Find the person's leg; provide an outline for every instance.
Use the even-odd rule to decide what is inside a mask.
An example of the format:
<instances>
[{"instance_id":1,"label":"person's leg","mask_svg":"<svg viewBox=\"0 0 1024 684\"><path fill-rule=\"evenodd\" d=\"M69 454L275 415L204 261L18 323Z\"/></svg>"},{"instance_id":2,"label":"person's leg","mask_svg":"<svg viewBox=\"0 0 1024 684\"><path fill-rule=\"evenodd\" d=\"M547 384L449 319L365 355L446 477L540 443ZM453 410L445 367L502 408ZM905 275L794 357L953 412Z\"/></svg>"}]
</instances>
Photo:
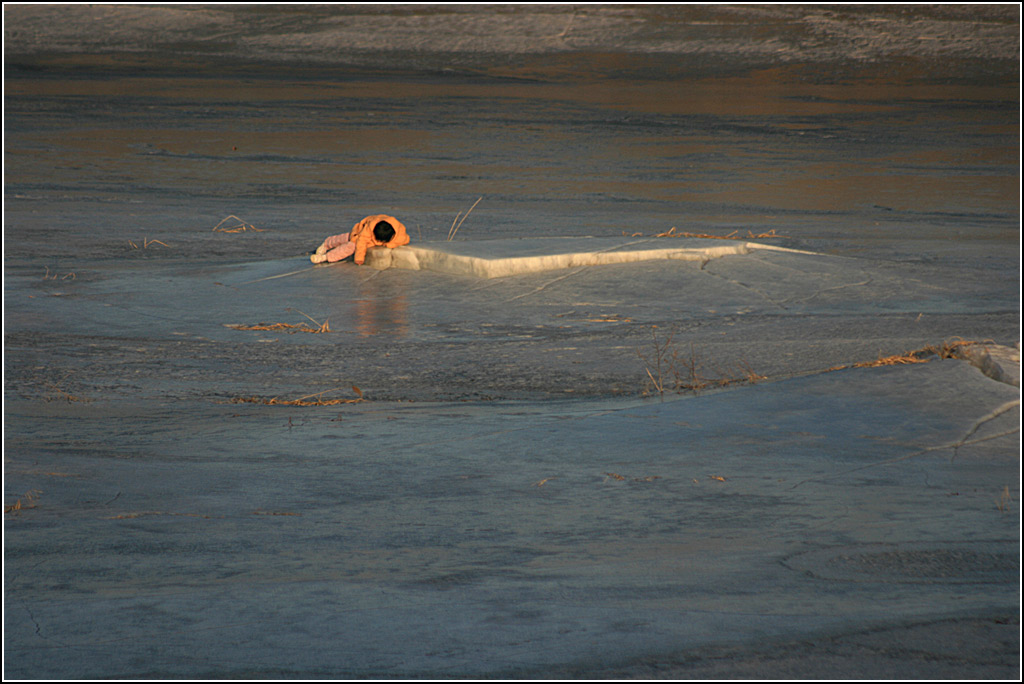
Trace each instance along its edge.
<instances>
[{"instance_id":1,"label":"person's leg","mask_svg":"<svg viewBox=\"0 0 1024 684\"><path fill-rule=\"evenodd\" d=\"M326 253L327 261L331 263L339 261L353 255L356 249L356 243L349 241L335 247Z\"/></svg>"},{"instance_id":2,"label":"person's leg","mask_svg":"<svg viewBox=\"0 0 1024 684\"><path fill-rule=\"evenodd\" d=\"M328 237L317 249L310 259L314 264L339 261L355 252L355 244L349 241L349 233L340 234Z\"/></svg>"},{"instance_id":3,"label":"person's leg","mask_svg":"<svg viewBox=\"0 0 1024 684\"><path fill-rule=\"evenodd\" d=\"M331 236L326 239L316 251L317 254L325 254L332 249L341 245L349 241L350 232L337 235Z\"/></svg>"}]
</instances>

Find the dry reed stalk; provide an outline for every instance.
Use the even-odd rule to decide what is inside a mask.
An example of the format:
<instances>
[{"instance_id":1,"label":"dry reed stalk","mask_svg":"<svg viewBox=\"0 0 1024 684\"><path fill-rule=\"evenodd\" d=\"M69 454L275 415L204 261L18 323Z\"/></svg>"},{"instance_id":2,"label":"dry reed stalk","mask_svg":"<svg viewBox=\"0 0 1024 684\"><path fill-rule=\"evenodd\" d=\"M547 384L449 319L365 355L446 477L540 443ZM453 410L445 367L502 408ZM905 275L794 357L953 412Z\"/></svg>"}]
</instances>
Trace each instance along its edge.
<instances>
[{"instance_id":1,"label":"dry reed stalk","mask_svg":"<svg viewBox=\"0 0 1024 684\"><path fill-rule=\"evenodd\" d=\"M645 371L651 386L661 395L666 391L666 379L670 374L674 379L674 390L678 392L685 391L698 392L712 386L724 387L737 384L754 384L768 378L755 372L747 362L743 361L738 364L741 375L734 377L716 367L711 370L719 377L715 378L702 376L700 359L691 343L689 356L683 356L678 349L671 349L674 333L670 333L663 341L659 341L652 327L654 354L646 357L638 348L636 352L645 365Z\"/></svg>"},{"instance_id":2,"label":"dry reed stalk","mask_svg":"<svg viewBox=\"0 0 1024 684\"><path fill-rule=\"evenodd\" d=\"M456 215L456 216L453 220L452 226L451 226L448 234L447 241L451 241L453 236L453 232L455 228L456 223L461 215L461 210Z\"/></svg>"},{"instance_id":3,"label":"dry reed stalk","mask_svg":"<svg viewBox=\"0 0 1024 684\"><path fill-rule=\"evenodd\" d=\"M605 472L604 475L606 476L603 482L607 482L610 478L617 481L625 481L630 480L634 482L645 482L649 483L662 478L659 476L654 476L634 477L630 478L617 473L609 472Z\"/></svg>"},{"instance_id":4,"label":"dry reed stalk","mask_svg":"<svg viewBox=\"0 0 1024 684\"><path fill-rule=\"evenodd\" d=\"M78 401L84 402L88 400L83 399L69 393L55 386L48 385L52 390L62 395L62 399L70 403ZM51 397L47 397L46 401L50 401L53 399Z\"/></svg>"},{"instance_id":5,"label":"dry reed stalk","mask_svg":"<svg viewBox=\"0 0 1024 684\"><path fill-rule=\"evenodd\" d=\"M316 334L331 332L327 318L322 324L298 309L293 309L310 320L317 327L313 327L306 323L293 324L279 323L266 323L262 322L255 325L231 324L225 324L225 326L234 329L248 331L254 330L259 331L286 331L292 334L296 332L304 332Z\"/></svg>"},{"instance_id":6,"label":"dry reed stalk","mask_svg":"<svg viewBox=\"0 0 1024 684\"><path fill-rule=\"evenodd\" d=\"M4 514L10 513L15 514L24 509L32 508L36 508L34 501L42 492L34 489L28 491L13 504L4 504Z\"/></svg>"},{"instance_id":7,"label":"dry reed stalk","mask_svg":"<svg viewBox=\"0 0 1024 684\"><path fill-rule=\"evenodd\" d=\"M175 516L185 518L205 518L208 520L215 518L222 518L222 515L205 515L201 513L177 513L170 511L135 511L131 513L122 513L119 515L109 515L102 519L107 520L131 520L135 518L142 518L153 515L164 515Z\"/></svg>"},{"instance_id":8,"label":"dry reed stalk","mask_svg":"<svg viewBox=\"0 0 1024 684\"><path fill-rule=\"evenodd\" d=\"M51 273L49 268L47 265L46 269L46 273L43 277L44 280L57 280L58 278L61 280L74 279L78 278L77 277L76 273L72 272L67 273L63 276L61 276L56 272Z\"/></svg>"},{"instance_id":9,"label":"dry reed stalk","mask_svg":"<svg viewBox=\"0 0 1024 684\"><path fill-rule=\"evenodd\" d=\"M1008 486L1006 486L1001 493L999 499L996 500L997 509L1002 513L1004 513L1008 510L1008 506L1010 501L1010 494Z\"/></svg>"},{"instance_id":10,"label":"dry reed stalk","mask_svg":"<svg viewBox=\"0 0 1024 684\"><path fill-rule=\"evenodd\" d=\"M323 399L321 395L339 390L344 388L336 388L308 395L292 400L283 400L276 397L268 399L254 396L250 397L238 397L231 399L229 403L256 403L266 405L279 405L307 407L312 406L328 406L359 403L366 401L361 390L354 384L351 388L356 394L357 398L341 399ZM311 401L310 397L318 397Z\"/></svg>"},{"instance_id":11,"label":"dry reed stalk","mask_svg":"<svg viewBox=\"0 0 1024 684\"><path fill-rule=\"evenodd\" d=\"M675 332L670 332L668 336L663 342L659 342L656 331L656 326L652 326L651 330L654 349L653 362L637 348L637 354L644 363L646 373L652 384L659 394L664 394L664 387L663 366L667 367L667 355Z\"/></svg>"},{"instance_id":12,"label":"dry reed stalk","mask_svg":"<svg viewBox=\"0 0 1024 684\"><path fill-rule=\"evenodd\" d=\"M603 315L598 318L592 318L584 319L584 322L632 322L633 319L617 314L611 314L609 315Z\"/></svg>"},{"instance_id":13,"label":"dry reed stalk","mask_svg":"<svg viewBox=\"0 0 1024 684\"><path fill-rule=\"evenodd\" d=\"M762 380L766 380L768 376L761 375L755 372L752 368L746 361L742 361L739 365L746 375L746 381L752 384L754 384Z\"/></svg>"},{"instance_id":14,"label":"dry reed stalk","mask_svg":"<svg viewBox=\"0 0 1024 684\"><path fill-rule=\"evenodd\" d=\"M141 249L148 249L149 245L158 244L169 248L168 244L156 239L150 240L144 237L142 244ZM140 249L140 246L133 241L129 239L129 243L133 249Z\"/></svg>"},{"instance_id":15,"label":"dry reed stalk","mask_svg":"<svg viewBox=\"0 0 1024 684\"><path fill-rule=\"evenodd\" d=\"M750 231L745 236L737 235L738 231L734 231L727 235L715 235L702 233L676 232L676 228L672 227L667 231L655 235L654 237L665 238L692 238L740 240L753 239L782 238L786 236L776 234L775 228L765 233L755 234ZM642 236L642 233L634 233L630 236Z\"/></svg>"},{"instance_id":16,"label":"dry reed stalk","mask_svg":"<svg viewBox=\"0 0 1024 684\"><path fill-rule=\"evenodd\" d=\"M233 329L247 331L286 331L290 333L301 332L316 333L329 332L329 330L315 329L305 323L294 324L278 323L261 323L253 325L233 324L225 324L225 326Z\"/></svg>"},{"instance_id":17,"label":"dry reed stalk","mask_svg":"<svg viewBox=\"0 0 1024 684\"><path fill-rule=\"evenodd\" d=\"M140 512L133 512L112 516L108 516L104 519L114 520L131 519L150 516L169 516L192 517L210 519L214 516L193 513L165 512L157 511L142 511Z\"/></svg>"},{"instance_id":18,"label":"dry reed stalk","mask_svg":"<svg viewBox=\"0 0 1024 684\"><path fill-rule=\"evenodd\" d=\"M872 361L856 363L851 366L855 368L876 367L895 365L919 364L927 363L930 359L918 357L914 352L907 352L907 353L882 357Z\"/></svg>"},{"instance_id":19,"label":"dry reed stalk","mask_svg":"<svg viewBox=\"0 0 1024 684\"><path fill-rule=\"evenodd\" d=\"M296 311L308 319L319 328L315 331L320 332L330 332L328 325L327 320L322 324L321 324L303 311L297 309L293 309L289 308L288 310L292 310Z\"/></svg>"},{"instance_id":20,"label":"dry reed stalk","mask_svg":"<svg viewBox=\"0 0 1024 684\"><path fill-rule=\"evenodd\" d=\"M55 383L43 382L42 384L51 390L61 395L59 398L69 403L76 402L88 402L88 400L78 397L62 389ZM45 401L49 402L54 400L57 398L50 396L46 396ZM66 375L57 382L62 383L67 379L68 375Z\"/></svg>"},{"instance_id":21,"label":"dry reed stalk","mask_svg":"<svg viewBox=\"0 0 1024 684\"><path fill-rule=\"evenodd\" d=\"M745 362L739 362L738 367L743 373L743 377L727 377L717 369L716 370L719 374L720 378L714 382L719 386L724 387L739 384L755 384L768 378L757 373Z\"/></svg>"},{"instance_id":22,"label":"dry reed stalk","mask_svg":"<svg viewBox=\"0 0 1024 684\"><path fill-rule=\"evenodd\" d=\"M258 229L252 224L246 222L234 215L229 215L220 221L212 230L213 232L232 233L237 233L249 231L259 232L263 232L264 229ZM228 227L222 227L222 225L232 219L237 220L239 224Z\"/></svg>"},{"instance_id":23,"label":"dry reed stalk","mask_svg":"<svg viewBox=\"0 0 1024 684\"><path fill-rule=\"evenodd\" d=\"M447 241L452 241L456 233L473 209L482 200L481 196L470 208L459 222L460 211L456 216L448 235ZM456 221L458 221L458 225L456 225Z\"/></svg>"},{"instance_id":24,"label":"dry reed stalk","mask_svg":"<svg viewBox=\"0 0 1024 684\"><path fill-rule=\"evenodd\" d=\"M693 344L691 343L689 356L681 360L677 351L673 351L672 358L672 364L673 374L676 379L676 389L681 389L698 392L708 387L709 380L701 376L698 370L700 363ZM685 379L682 379L682 375L676 366L679 362L685 369Z\"/></svg>"},{"instance_id":25,"label":"dry reed stalk","mask_svg":"<svg viewBox=\"0 0 1024 684\"><path fill-rule=\"evenodd\" d=\"M929 345L919 349L884 357L880 356L876 360L832 367L827 371L839 370L850 368L862 368L927 363L936 357L942 359L965 358L963 348L979 344L977 341L959 341L948 341L939 346Z\"/></svg>"}]
</instances>

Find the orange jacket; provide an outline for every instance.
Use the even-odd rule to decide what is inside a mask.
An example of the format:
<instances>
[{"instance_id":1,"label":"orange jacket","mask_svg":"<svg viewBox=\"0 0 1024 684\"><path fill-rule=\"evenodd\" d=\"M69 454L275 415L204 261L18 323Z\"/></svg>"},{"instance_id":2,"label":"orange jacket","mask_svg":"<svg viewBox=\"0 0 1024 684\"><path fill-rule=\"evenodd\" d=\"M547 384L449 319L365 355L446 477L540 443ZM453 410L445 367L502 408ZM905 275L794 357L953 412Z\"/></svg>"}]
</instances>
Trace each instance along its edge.
<instances>
[{"instance_id":1,"label":"orange jacket","mask_svg":"<svg viewBox=\"0 0 1024 684\"><path fill-rule=\"evenodd\" d=\"M349 235L349 240L355 243L356 247L354 255L354 262L360 265L364 263L366 251L370 246L384 246L392 248L408 244L410 240L405 227L398 219L388 215L373 215L365 218L354 226ZM373 230L379 221L387 221L395 230L395 236L388 242L380 242L374 237Z\"/></svg>"}]
</instances>

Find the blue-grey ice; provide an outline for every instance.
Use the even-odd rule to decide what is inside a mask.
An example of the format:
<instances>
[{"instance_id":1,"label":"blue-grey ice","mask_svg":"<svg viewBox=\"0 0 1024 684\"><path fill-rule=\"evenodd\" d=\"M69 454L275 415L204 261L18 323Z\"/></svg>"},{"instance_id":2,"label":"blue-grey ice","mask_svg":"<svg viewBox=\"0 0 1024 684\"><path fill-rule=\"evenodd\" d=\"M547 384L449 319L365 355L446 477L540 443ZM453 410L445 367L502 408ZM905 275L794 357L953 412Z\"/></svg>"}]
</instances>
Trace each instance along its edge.
<instances>
[{"instance_id":1,"label":"blue-grey ice","mask_svg":"<svg viewBox=\"0 0 1024 684\"><path fill-rule=\"evenodd\" d=\"M4 679L941 679L1020 679L1020 10L1018 5L53 5L4 4ZM311 265L309 254L324 239L377 212L400 218L412 243L372 253L366 264Z\"/></svg>"}]
</instances>

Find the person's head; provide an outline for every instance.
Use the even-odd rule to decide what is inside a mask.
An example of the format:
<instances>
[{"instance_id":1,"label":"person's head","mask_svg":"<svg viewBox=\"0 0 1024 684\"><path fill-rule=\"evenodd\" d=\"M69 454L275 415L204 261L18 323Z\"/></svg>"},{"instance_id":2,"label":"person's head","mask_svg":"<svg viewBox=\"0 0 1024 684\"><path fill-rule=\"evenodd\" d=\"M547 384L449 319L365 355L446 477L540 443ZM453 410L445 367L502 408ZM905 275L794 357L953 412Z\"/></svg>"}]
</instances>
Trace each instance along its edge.
<instances>
[{"instance_id":1,"label":"person's head","mask_svg":"<svg viewBox=\"0 0 1024 684\"><path fill-rule=\"evenodd\" d=\"M375 226L373 230L374 237L377 242L386 243L391 241L395 236L396 232L392 225L386 221L379 221Z\"/></svg>"}]
</instances>

